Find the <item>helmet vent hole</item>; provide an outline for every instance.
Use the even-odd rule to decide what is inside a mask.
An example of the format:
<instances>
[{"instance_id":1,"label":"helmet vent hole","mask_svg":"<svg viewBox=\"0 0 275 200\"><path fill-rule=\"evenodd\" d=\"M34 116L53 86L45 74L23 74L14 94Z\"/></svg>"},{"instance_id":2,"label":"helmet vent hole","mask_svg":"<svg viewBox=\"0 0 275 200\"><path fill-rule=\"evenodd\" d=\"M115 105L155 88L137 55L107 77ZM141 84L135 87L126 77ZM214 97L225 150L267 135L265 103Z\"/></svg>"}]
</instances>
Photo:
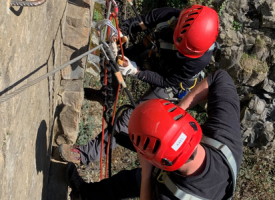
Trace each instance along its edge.
<instances>
[{"instance_id":1,"label":"helmet vent hole","mask_svg":"<svg viewBox=\"0 0 275 200\"><path fill-rule=\"evenodd\" d=\"M175 117L174 118L175 121L177 121L183 117L183 114L179 114L181 115L178 115Z\"/></svg>"},{"instance_id":2,"label":"helmet vent hole","mask_svg":"<svg viewBox=\"0 0 275 200\"><path fill-rule=\"evenodd\" d=\"M141 139L139 135L137 139L137 144L136 145L138 146L140 142L140 138Z\"/></svg>"},{"instance_id":3,"label":"helmet vent hole","mask_svg":"<svg viewBox=\"0 0 275 200\"><path fill-rule=\"evenodd\" d=\"M196 13L193 13L187 16L189 16L193 15L198 14L198 12L194 12Z\"/></svg>"},{"instance_id":4,"label":"helmet vent hole","mask_svg":"<svg viewBox=\"0 0 275 200\"><path fill-rule=\"evenodd\" d=\"M191 25L189 24L184 25L182 28L185 28Z\"/></svg>"},{"instance_id":5,"label":"helmet vent hole","mask_svg":"<svg viewBox=\"0 0 275 200\"><path fill-rule=\"evenodd\" d=\"M149 140L148 136L145 142L145 144L143 150L146 150L150 142L150 138Z\"/></svg>"},{"instance_id":6,"label":"helmet vent hole","mask_svg":"<svg viewBox=\"0 0 275 200\"><path fill-rule=\"evenodd\" d=\"M151 153L155 154L160 146L160 141L158 140L156 140L155 147L154 145L153 152Z\"/></svg>"},{"instance_id":7,"label":"helmet vent hole","mask_svg":"<svg viewBox=\"0 0 275 200\"><path fill-rule=\"evenodd\" d=\"M172 112L176 110L177 108L178 107L174 107L170 109L169 108L168 112Z\"/></svg>"},{"instance_id":8,"label":"helmet vent hole","mask_svg":"<svg viewBox=\"0 0 275 200\"><path fill-rule=\"evenodd\" d=\"M186 32L186 30L184 30L180 33L182 34Z\"/></svg>"},{"instance_id":9,"label":"helmet vent hole","mask_svg":"<svg viewBox=\"0 0 275 200\"><path fill-rule=\"evenodd\" d=\"M134 141L134 135L132 133L132 141Z\"/></svg>"},{"instance_id":10,"label":"helmet vent hole","mask_svg":"<svg viewBox=\"0 0 275 200\"><path fill-rule=\"evenodd\" d=\"M170 103L171 102L167 102L162 105L169 105Z\"/></svg>"},{"instance_id":11,"label":"helmet vent hole","mask_svg":"<svg viewBox=\"0 0 275 200\"><path fill-rule=\"evenodd\" d=\"M191 21L195 19L193 18L191 18L185 21L186 22Z\"/></svg>"}]
</instances>

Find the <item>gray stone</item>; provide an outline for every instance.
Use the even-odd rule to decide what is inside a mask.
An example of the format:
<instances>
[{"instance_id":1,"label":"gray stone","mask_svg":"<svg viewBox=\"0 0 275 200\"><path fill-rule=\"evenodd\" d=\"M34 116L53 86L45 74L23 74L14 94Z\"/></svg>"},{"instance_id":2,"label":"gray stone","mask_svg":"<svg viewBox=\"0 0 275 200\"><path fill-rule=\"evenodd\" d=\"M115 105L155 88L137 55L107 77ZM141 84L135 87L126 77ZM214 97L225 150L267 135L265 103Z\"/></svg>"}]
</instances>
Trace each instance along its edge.
<instances>
[{"instance_id":1,"label":"gray stone","mask_svg":"<svg viewBox=\"0 0 275 200\"><path fill-rule=\"evenodd\" d=\"M273 123L269 122L267 122L263 125L265 125L264 128L263 132L262 133L259 138L260 147L261 146L263 147L268 145L274 138L274 132Z\"/></svg>"},{"instance_id":2,"label":"gray stone","mask_svg":"<svg viewBox=\"0 0 275 200\"><path fill-rule=\"evenodd\" d=\"M253 70L251 75L245 84L249 86L253 86L257 85L263 81L264 81L264 80L267 76L267 72L258 72L254 70Z\"/></svg>"},{"instance_id":3,"label":"gray stone","mask_svg":"<svg viewBox=\"0 0 275 200\"><path fill-rule=\"evenodd\" d=\"M62 85L62 89L60 91L60 95L62 98L63 108L59 116L59 119L62 130L58 132L62 134L58 134L56 139L56 143L60 145L61 144L65 143L70 144L74 144L76 141L79 130L78 128L79 126L79 119L81 110L82 102L84 97L83 86L82 80L77 80L73 81L67 80L62 80L61 85Z\"/></svg>"},{"instance_id":4,"label":"gray stone","mask_svg":"<svg viewBox=\"0 0 275 200\"><path fill-rule=\"evenodd\" d=\"M239 95L240 101L244 101L249 100L254 92L254 88L252 87L247 86L243 85L239 85L241 86L237 86L237 90Z\"/></svg>"},{"instance_id":5,"label":"gray stone","mask_svg":"<svg viewBox=\"0 0 275 200\"><path fill-rule=\"evenodd\" d=\"M258 97L259 96L254 95L248 105L249 109L253 111L255 113L261 115L263 112L265 108L266 102Z\"/></svg>"},{"instance_id":6,"label":"gray stone","mask_svg":"<svg viewBox=\"0 0 275 200\"><path fill-rule=\"evenodd\" d=\"M75 110L72 106L64 106L63 110L62 111L59 116L61 125L62 126L63 134L58 136L58 137L56 140L57 144L61 144L64 143L72 145L75 143L78 135L79 127L79 117L80 113Z\"/></svg>"},{"instance_id":7,"label":"gray stone","mask_svg":"<svg viewBox=\"0 0 275 200\"><path fill-rule=\"evenodd\" d=\"M239 46L241 47L234 46L230 48L231 52L231 56L225 57L227 56L222 56L220 63L220 66L224 69L226 69L233 79L238 82L239 77L239 72L241 68L239 62L243 53L243 45ZM228 49L227 49L228 51L230 50Z\"/></svg>"},{"instance_id":8,"label":"gray stone","mask_svg":"<svg viewBox=\"0 0 275 200\"><path fill-rule=\"evenodd\" d=\"M255 37L248 35L245 34L244 36L245 46L244 45L245 51L247 51L251 50L255 43Z\"/></svg>"},{"instance_id":9,"label":"gray stone","mask_svg":"<svg viewBox=\"0 0 275 200\"><path fill-rule=\"evenodd\" d=\"M82 103L84 96L83 88L83 84L82 80L69 81L63 80L62 80L61 84L63 88L60 94L62 98L62 103L66 106L71 106L76 110L74 111L80 112L81 110Z\"/></svg>"},{"instance_id":10,"label":"gray stone","mask_svg":"<svg viewBox=\"0 0 275 200\"><path fill-rule=\"evenodd\" d=\"M265 45L263 44L258 44L257 46L256 44L252 51L252 54L256 55L257 58L262 61L265 61L269 55L269 51Z\"/></svg>"},{"instance_id":11,"label":"gray stone","mask_svg":"<svg viewBox=\"0 0 275 200\"><path fill-rule=\"evenodd\" d=\"M264 80L262 88L266 91L270 93L275 93L275 82L273 80L266 78L264 79L266 80Z\"/></svg>"}]
</instances>

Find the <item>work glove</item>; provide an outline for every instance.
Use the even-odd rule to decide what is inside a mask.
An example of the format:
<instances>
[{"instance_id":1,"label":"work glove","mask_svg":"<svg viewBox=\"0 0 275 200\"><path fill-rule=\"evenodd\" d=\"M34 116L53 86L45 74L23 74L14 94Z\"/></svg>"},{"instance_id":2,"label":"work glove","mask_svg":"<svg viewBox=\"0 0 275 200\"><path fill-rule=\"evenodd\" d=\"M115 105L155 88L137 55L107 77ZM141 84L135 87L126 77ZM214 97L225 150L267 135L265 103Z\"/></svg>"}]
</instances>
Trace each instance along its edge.
<instances>
[{"instance_id":1,"label":"work glove","mask_svg":"<svg viewBox=\"0 0 275 200\"><path fill-rule=\"evenodd\" d=\"M119 69L122 74L122 75L126 76L127 75L135 76L138 70L137 64L133 61L131 61L126 57L124 55L124 61L122 60L122 56L120 55L119 54L118 59L117 64L118 62Z\"/></svg>"}]
</instances>

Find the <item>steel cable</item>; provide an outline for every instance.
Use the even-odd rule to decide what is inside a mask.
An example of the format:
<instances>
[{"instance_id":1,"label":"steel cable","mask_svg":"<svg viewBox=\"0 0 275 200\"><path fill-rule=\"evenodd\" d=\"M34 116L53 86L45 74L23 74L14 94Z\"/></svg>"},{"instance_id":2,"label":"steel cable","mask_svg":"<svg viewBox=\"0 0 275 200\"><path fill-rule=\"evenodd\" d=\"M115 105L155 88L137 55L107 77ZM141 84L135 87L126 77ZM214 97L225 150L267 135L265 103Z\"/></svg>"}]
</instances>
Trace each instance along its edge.
<instances>
[{"instance_id":1,"label":"steel cable","mask_svg":"<svg viewBox=\"0 0 275 200\"><path fill-rule=\"evenodd\" d=\"M13 92L10 93L2 97L0 97L0 104L5 101L15 96L31 86L36 84L46 78L61 70L66 67L75 62L81 59L91 53L100 48L102 48L103 45L102 44L98 46L77 57L70 61L57 68L38 78L24 85Z\"/></svg>"},{"instance_id":2,"label":"steel cable","mask_svg":"<svg viewBox=\"0 0 275 200\"><path fill-rule=\"evenodd\" d=\"M12 6L23 6L32 7L39 6L45 3L47 1L45 0L40 0L36 1L11 1L10 4Z\"/></svg>"}]
</instances>

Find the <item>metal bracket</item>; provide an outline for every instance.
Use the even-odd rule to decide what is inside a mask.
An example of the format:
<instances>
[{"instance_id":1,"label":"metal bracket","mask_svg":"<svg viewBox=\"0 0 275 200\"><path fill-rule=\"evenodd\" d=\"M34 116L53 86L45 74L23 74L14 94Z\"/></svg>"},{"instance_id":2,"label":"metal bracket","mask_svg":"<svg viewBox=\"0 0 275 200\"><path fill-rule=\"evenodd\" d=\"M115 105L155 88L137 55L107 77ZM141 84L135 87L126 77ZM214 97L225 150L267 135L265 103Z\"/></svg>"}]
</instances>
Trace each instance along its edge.
<instances>
[{"instance_id":1,"label":"metal bracket","mask_svg":"<svg viewBox=\"0 0 275 200\"><path fill-rule=\"evenodd\" d=\"M23 6L32 7L39 6L45 3L47 0L30 1L14 1L16 0L10 2L11 7L12 6Z\"/></svg>"}]
</instances>

